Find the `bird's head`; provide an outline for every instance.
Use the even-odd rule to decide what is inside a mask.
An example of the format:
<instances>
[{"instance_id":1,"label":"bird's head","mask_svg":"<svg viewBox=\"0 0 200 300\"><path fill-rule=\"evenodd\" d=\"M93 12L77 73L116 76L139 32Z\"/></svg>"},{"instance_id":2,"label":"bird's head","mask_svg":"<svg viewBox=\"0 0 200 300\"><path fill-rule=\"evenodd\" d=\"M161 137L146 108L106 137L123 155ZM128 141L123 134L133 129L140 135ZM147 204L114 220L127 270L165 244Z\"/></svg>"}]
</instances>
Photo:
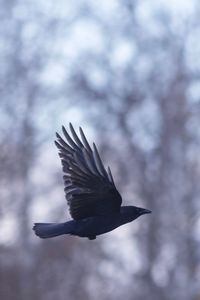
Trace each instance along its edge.
<instances>
[{"instance_id":1,"label":"bird's head","mask_svg":"<svg viewBox=\"0 0 200 300\"><path fill-rule=\"evenodd\" d=\"M128 221L126 222L130 222L142 215L151 213L151 211L147 209L142 208L134 206L123 206L120 211L121 215Z\"/></svg>"}]
</instances>

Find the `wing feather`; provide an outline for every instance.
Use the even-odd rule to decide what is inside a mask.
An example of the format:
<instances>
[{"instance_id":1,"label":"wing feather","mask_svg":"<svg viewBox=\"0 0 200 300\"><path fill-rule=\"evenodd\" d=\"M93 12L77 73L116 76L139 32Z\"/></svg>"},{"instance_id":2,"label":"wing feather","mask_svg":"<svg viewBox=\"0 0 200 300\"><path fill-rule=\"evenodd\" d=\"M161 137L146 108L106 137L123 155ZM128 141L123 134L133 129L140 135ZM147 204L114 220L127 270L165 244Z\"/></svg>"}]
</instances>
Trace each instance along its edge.
<instances>
[{"instance_id":1,"label":"wing feather","mask_svg":"<svg viewBox=\"0 0 200 300\"><path fill-rule=\"evenodd\" d=\"M94 142L93 144L94 150L94 156L97 167L102 176L103 176L108 179L108 175L104 167L99 154L96 146Z\"/></svg>"},{"instance_id":2,"label":"wing feather","mask_svg":"<svg viewBox=\"0 0 200 300\"><path fill-rule=\"evenodd\" d=\"M75 220L82 219L93 216L106 215L119 212L122 200L120 195L115 186L112 174L110 168L106 171L96 146L97 145L93 144L93 151L90 146L81 127L79 129L81 138L79 138L71 123L69 125L71 137L63 125L62 129L65 139L65 140L56 132L57 141L54 142L59 150L59 154L62 163L64 175L63 177L64 181L64 189L69 207L70 213Z\"/></svg>"},{"instance_id":3,"label":"wing feather","mask_svg":"<svg viewBox=\"0 0 200 300\"><path fill-rule=\"evenodd\" d=\"M70 129L73 137L76 142L80 148L83 148L84 147L81 141L77 135L71 123L69 123Z\"/></svg>"},{"instance_id":4,"label":"wing feather","mask_svg":"<svg viewBox=\"0 0 200 300\"><path fill-rule=\"evenodd\" d=\"M80 149L73 140L67 132L64 126L62 126L62 130L65 137L69 143L73 148L75 150L80 151Z\"/></svg>"},{"instance_id":5,"label":"wing feather","mask_svg":"<svg viewBox=\"0 0 200 300\"><path fill-rule=\"evenodd\" d=\"M115 186L114 180L112 174L110 167L108 165L108 172L110 183L111 181L114 186Z\"/></svg>"},{"instance_id":6,"label":"wing feather","mask_svg":"<svg viewBox=\"0 0 200 300\"><path fill-rule=\"evenodd\" d=\"M83 143L84 143L86 149L90 152L92 152L92 150L87 140L81 127L79 129Z\"/></svg>"}]
</instances>

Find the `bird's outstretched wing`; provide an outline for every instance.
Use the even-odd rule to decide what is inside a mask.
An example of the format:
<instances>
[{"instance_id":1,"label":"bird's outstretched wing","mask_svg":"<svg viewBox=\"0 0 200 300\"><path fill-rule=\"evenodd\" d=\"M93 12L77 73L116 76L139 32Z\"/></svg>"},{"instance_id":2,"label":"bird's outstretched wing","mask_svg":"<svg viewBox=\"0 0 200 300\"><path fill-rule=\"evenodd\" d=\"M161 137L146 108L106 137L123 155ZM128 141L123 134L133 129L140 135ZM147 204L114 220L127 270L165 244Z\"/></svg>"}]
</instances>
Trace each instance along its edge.
<instances>
[{"instance_id":1,"label":"bird's outstretched wing","mask_svg":"<svg viewBox=\"0 0 200 300\"><path fill-rule=\"evenodd\" d=\"M109 167L107 172L105 169L94 142L93 145L93 151L90 146L81 128L79 128L81 138L78 137L71 123L69 125L71 133L71 137L63 126L62 128L65 140L56 132L57 140L55 143L59 150L59 155L63 166L65 190L66 198L69 205L71 217L76 220L94 216L107 215L112 213L119 212L122 200L120 195L115 186L111 171Z\"/></svg>"}]
</instances>

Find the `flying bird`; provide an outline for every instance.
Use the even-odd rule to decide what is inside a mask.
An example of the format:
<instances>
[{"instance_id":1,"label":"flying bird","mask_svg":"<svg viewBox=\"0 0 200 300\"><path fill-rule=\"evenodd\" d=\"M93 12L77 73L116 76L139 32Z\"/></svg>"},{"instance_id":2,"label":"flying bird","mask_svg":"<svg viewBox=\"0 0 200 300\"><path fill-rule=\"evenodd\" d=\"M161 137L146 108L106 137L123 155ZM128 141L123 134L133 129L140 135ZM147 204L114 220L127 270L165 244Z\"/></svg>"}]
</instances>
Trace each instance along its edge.
<instances>
[{"instance_id":1,"label":"flying bird","mask_svg":"<svg viewBox=\"0 0 200 300\"><path fill-rule=\"evenodd\" d=\"M113 177L110 168L106 170L103 164L96 146L93 142L93 147L92 149L85 136L83 131L80 127L80 138L76 133L71 123L69 125L71 133L71 137L63 125L62 129L64 137L63 139L57 132L56 135L57 139L55 143L59 151L64 174L64 189L67 202L69 206L69 210L72 220L62 223L35 223L33 229L36 235L42 238L50 238L65 234L68 234L80 237L85 237L91 240L96 239L96 236L109 232L122 225L132 221L142 215L152 212L146 209L134 206L121 206L122 202L122 198L115 185Z\"/></svg>"}]
</instances>

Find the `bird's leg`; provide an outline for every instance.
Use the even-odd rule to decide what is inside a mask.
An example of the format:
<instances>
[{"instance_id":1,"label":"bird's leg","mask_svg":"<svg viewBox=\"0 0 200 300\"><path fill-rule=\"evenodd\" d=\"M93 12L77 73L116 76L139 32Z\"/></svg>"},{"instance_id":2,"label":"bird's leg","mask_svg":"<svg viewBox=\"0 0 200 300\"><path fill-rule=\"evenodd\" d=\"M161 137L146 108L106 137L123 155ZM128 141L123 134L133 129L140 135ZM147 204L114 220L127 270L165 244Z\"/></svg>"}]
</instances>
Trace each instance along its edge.
<instances>
[{"instance_id":1,"label":"bird's leg","mask_svg":"<svg viewBox=\"0 0 200 300\"><path fill-rule=\"evenodd\" d=\"M88 238L89 240L93 240L96 239L96 236L89 236Z\"/></svg>"}]
</instances>

